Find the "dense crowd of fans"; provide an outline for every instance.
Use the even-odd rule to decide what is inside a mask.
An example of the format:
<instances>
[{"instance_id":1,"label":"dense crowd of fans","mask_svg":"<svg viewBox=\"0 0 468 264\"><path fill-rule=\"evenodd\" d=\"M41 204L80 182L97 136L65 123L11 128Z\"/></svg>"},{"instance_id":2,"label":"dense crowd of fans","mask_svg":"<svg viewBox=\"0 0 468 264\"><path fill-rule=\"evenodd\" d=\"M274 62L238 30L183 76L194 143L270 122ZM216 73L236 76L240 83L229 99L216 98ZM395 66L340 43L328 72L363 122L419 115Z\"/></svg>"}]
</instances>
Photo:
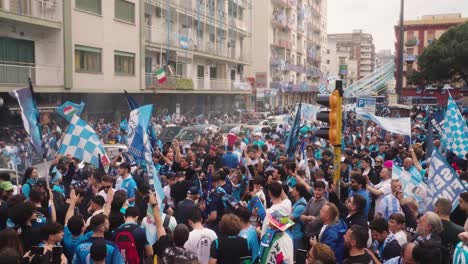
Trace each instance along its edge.
<instances>
[{"instance_id":1,"label":"dense crowd of fans","mask_svg":"<svg viewBox=\"0 0 468 264\"><path fill-rule=\"evenodd\" d=\"M339 187L333 184L333 151L327 144L315 137L313 128L300 135L299 145L292 159L286 155L285 131L280 129L248 134L241 132L227 140L215 140L217 135L204 136L186 148L176 139L155 148L153 160L157 167L165 196L160 203L144 169L122 150L112 161L107 172L70 157L55 156L49 171L49 183L30 163L32 150L25 135L10 130L14 144L2 142L0 159L7 164L12 157L7 147L16 148L20 158L17 162L26 168L21 188L17 190L6 173L0 174L0 263L153 263L154 258L161 263L311 263L389 263L421 264L440 263L466 263L468 259L468 192L461 194L458 208L452 208L452 201L445 199L435 200L435 211L420 211L418 202L412 197L403 195L402 182L391 177L394 163L408 170L415 168L427 179L429 163L426 159L426 113L422 111L413 115L413 139L385 132L369 121L364 127L351 112L347 114L344 137L345 147L341 161L341 181ZM100 121L90 123L105 143L124 143L125 134L118 124ZM465 184L467 179L467 160L447 155L448 160ZM48 135L60 137L60 128L50 124ZM152 120L160 126L171 125L171 120ZM436 135L433 142L435 148L440 148L440 141ZM226 122L238 121L227 118ZM47 143L53 148L50 138Z\"/></svg>"}]
</instances>

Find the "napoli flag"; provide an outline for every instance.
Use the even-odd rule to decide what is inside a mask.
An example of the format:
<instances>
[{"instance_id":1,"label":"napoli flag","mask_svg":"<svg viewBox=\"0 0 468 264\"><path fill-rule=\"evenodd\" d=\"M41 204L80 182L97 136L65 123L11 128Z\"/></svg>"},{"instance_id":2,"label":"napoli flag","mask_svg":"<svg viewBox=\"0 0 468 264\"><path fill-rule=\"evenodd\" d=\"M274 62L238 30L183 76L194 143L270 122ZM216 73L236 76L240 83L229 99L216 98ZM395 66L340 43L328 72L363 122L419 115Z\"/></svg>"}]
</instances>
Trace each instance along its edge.
<instances>
[{"instance_id":1,"label":"napoli flag","mask_svg":"<svg viewBox=\"0 0 468 264\"><path fill-rule=\"evenodd\" d=\"M144 159L145 149L145 144L148 137L147 131L149 123L151 116L153 105L146 105L135 109L130 112L130 117L128 123L128 152L131 153L136 160L140 160Z\"/></svg>"},{"instance_id":2,"label":"napoli flag","mask_svg":"<svg viewBox=\"0 0 468 264\"><path fill-rule=\"evenodd\" d=\"M74 103L72 102L66 101L66 102L57 108L56 111L59 115L63 117L69 122L75 113L78 116L80 116L84 108L85 104L86 103L82 102L79 104Z\"/></svg>"},{"instance_id":3,"label":"napoli flag","mask_svg":"<svg viewBox=\"0 0 468 264\"><path fill-rule=\"evenodd\" d=\"M17 89L10 93L10 94L18 100L19 105L21 109L21 114L24 127L26 131L29 135L31 139L31 143L34 147L37 153L41 155L45 154L42 144L42 139L40 123L40 116L34 100L32 94L32 87L27 87L25 88Z\"/></svg>"},{"instance_id":4,"label":"napoli flag","mask_svg":"<svg viewBox=\"0 0 468 264\"><path fill-rule=\"evenodd\" d=\"M428 181L428 194L426 202L426 210L434 210L434 203L440 198L446 198L452 202L452 211L458 206L459 201L458 196L467 190L462 182L459 177L453 169L447 162L437 149L434 149L432 153L429 172Z\"/></svg>"},{"instance_id":5,"label":"napoli flag","mask_svg":"<svg viewBox=\"0 0 468 264\"><path fill-rule=\"evenodd\" d=\"M458 156L462 158L468 153L468 127L466 123L461 114L457 105L450 95L448 102L445 118L444 127L444 133L442 137L442 142L450 152L451 151Z\"/></svg>"}]
</instances>

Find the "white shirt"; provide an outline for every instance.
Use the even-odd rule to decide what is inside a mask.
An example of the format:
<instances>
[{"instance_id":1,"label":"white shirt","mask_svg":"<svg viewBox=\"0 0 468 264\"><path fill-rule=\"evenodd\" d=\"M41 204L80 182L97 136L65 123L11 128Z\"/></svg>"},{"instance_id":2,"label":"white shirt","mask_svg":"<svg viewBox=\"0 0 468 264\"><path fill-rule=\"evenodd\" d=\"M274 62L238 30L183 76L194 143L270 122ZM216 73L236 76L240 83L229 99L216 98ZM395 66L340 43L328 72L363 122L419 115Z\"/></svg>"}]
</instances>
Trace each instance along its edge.
<instances>
[{"instance_id":1,"label":"white shirt","mask_svg":"<svg viewBox=\"0 0 468 264\"><path fill-rule=\"evenodd\" d=\"M95 215L102 214L104 213L104 209L100 209L102 210L98 210L93 213L87 220L86 222L86 226L89 226L91 220Z\"/></svg>"},{"instance_id":2,"label":"white shirt","mask_svg":"<svg viewBox=\"0 0 468 264\"><path fill-rule=\"evenodd\" d=\"M320 240L328 225L323 225L319 234L318 239L319 240ZM317 242L319 242L318 240Z\"/></svg>"},{"instance_id":3,"label":"white shirt","mask_svg":"<svg viewBox=\"0 0 468 264\"><path fill-rule=\"evenodd\" d=\"M290 200L288 199L286 199L281 202L282 203L272 205L268 210L267 208L267 213L271 213L278 210L282 212L283 215L290 215L292 211L292 204ZM269 226L269 222L267 218L265 218L262 228L261 237L265 234L267 229Z\"/></svg>"},{"instance_id":4,"label":"white shirt","mask_svg":"<svg viewBox=\"0 0 468 264\"><path fill-rule=\"evenodd\" d=\"M260 200L266 209L266 197L263 191L264 190L260 190L254 195L257 196L261 199Z\"/></svg>"},{"instance_id":5,"label":"white shirt","mask_svg":"<svg viewBox=\"0 0 468 264\"><path fill-rule=\"evenodd\" d=\"M168 205L169 206L173 208L175 207L174 202L171 197L170 192L171 194L171 187L168 185L166 185L163 189L163 191L165 195L166 201Z\"/></svg>"},{"instance_id":6,"label":"white shirt","mask_svg":"<svg viewBox=\"0 0 468 264\"><path fill-rule=\"evenodd\" d=\"M275 257L282 253L284 258L284 263L294 263L294 246L293 241L290 235L283 233L281 237L276 242L271 245L271 249L266 259L268 260L277 258ZM263 256L259 256L260 258Z\"/></svg>"},{"instance_id":7,"label":"white shirt","mask_svg":"<svg viewBox=\"0 0 468 264\"><path fill-rule=\"evenodd\" d=\"M383 181L378 184L374 186L375 189L383 191L383 194L377 197L376 200L375 204L375 208L379 208L381 203L383 199L386 195L391 193L391 179L386 179L388 180ZM378 213L376 209L375 214L376 217Z\"/></svg>"},{"instance_id":8,"label":"white shirt","mask_svg":"<svg viewBox=\"0 0 468 264\"><path fill-rule=\"evenodd\" d=\"M124 179L120 176L119 176L116 181L115 188L116 190L120 190L122 186L123 180Z\"/></svg>"},{"instance_id":9,"label":"white shirt","mask_svg":"<svg viewBox=\"0 0 468 264\"><path fill-rule=\"evenodd\" d=\"M393 234L401 247L406 243L407 243L407 237L405 232L401 230L398 232Z\"/></svg>"},{"instance_id":10,"label":"white shirt","mask_svg":"<svg viewBox=\"0 0 468 264\"><path fill-rule=\"evenodd\" d=\"M141 227L145 229L147 239L149 244L152 245L157 241L157 231L156 227L154 223L154 220L152 216L146 216L148 217L144 217L141 223ZM177 225L177 222L175 218L171 216L170 217L168 227L171 231L172 233ZM161 218L163 224L167 214L163 213L162 213Z\"/></svg>"},{"instance_id":11,"label":"white shirt","mask_svg":"<svg viewBox=\"0 0 468 264\"><path fill-rule=\"evenodd\" d=\"M210 251L211 243L218 238L216 234L213 230L206 228L201 229L195 229L190 232L189 237L184 246L184 248L193 252L197 254L200 264L208 264L210 256Z\"/></svg>"},{"instance_id":12,"label":"white shirt","mask_svg":"<svg viewBox=\"0 0 468 264\"><path fill-rule=\"evenodd\" d=\"M102 190L97 194L103 197L106 202L107 202L107 193L103 190ZM112 188L112 189L115 193L115 189Z\"/></svg>"}]
</instances>

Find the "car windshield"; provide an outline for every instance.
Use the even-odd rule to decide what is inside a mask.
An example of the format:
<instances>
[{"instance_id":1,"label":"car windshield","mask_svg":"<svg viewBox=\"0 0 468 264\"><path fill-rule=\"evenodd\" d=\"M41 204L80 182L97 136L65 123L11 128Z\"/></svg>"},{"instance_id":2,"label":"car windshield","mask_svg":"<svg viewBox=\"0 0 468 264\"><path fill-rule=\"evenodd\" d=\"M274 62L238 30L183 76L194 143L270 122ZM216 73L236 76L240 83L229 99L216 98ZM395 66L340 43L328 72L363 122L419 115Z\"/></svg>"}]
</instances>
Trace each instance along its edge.
<instances>
[{"instance_id":1,"label":"car windshield","mask_svg":"<svg viewBox=\"0 0 468 264\"><path fill-rule=\"evenodd\" d=\"M198 130L188 130L183 129L185 130L181 130L179 134L176 136L181 140L192 140L196 137L202 134L202 131Z\"/></svg>"},{"instance_id":2,"label":"car windshield","mask_svg":"<svg viewBox=\"0 0 468 264\"><path fill-rule=\"evenodd\" d=\"M163 129L160 135L160 137L175 137L177 134L181 129L182 128L176 127L168 127Z\"/></svg>"}]
</instances>

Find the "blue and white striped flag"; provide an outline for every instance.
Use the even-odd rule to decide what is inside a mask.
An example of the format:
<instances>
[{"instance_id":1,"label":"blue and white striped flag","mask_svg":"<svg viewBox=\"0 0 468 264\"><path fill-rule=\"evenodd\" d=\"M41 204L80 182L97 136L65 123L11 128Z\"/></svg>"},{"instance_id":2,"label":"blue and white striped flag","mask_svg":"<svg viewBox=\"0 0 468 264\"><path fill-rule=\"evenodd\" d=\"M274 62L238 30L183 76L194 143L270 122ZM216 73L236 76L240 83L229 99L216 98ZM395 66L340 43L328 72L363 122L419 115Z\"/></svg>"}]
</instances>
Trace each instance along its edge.
<instances>
[{"instance_id":1,"label":"blue and white striped flag","mask_svg":"<svg viewBox=\"0 0 468 264\"><path fill-rule=\"evenodd\" d=\"M444 129L444 133L442 136L442 142L446 147L450 151L451 151L458 156L464 158L468 151L468 128L466 123L461 114L457 105L451 96L449 96L447 108L445 116Z\"/></svg>"},{"instance_id":2,"label":"blue and white striped flag","mask_svg":"<svg viewBox=\"0 0 468 264\"><path fill-rule=\"evenodd\" d=\"M57 153L61 155L69 155L73 157L92 164L97 168L99 165L99 154L101 157L102 164L109 164L110 161L98 136L92 128L83 120L76 115L71 118L68 129L64 137Z\"/></svg>"}]
</instances>

